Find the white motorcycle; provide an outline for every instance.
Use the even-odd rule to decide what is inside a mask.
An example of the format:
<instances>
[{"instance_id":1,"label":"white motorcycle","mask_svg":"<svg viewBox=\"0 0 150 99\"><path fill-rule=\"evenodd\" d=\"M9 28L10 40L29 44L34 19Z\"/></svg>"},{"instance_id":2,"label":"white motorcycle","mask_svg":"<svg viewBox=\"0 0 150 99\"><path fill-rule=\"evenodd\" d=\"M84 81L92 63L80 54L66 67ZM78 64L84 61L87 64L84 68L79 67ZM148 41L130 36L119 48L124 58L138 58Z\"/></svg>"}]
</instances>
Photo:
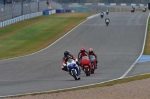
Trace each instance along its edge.
<instances>
[{"instance_id":1,"label":"white motorcycle","mask_svg":"<svg viewBox=\"0 0 150 99\"><path fill-rule=\"evenodd\" d=\"M109 24L110 20L106 19L105 22L107 27Z\"/></svg>"},{"instance_id":2,"label":"white motorcycle","mask_svg":"<svg viewBox=\"0 0 150 99\"><path fill-rule=\"evenodd\" d=\"M80 80L80 76L78 75L80 75L80 71L79 67L76 63L76 61L72 60L74 59L69 58L66 64L64 65L66 65L69 72L69 74L73 76L75 80Z\"/></svg>"}]
</instances>

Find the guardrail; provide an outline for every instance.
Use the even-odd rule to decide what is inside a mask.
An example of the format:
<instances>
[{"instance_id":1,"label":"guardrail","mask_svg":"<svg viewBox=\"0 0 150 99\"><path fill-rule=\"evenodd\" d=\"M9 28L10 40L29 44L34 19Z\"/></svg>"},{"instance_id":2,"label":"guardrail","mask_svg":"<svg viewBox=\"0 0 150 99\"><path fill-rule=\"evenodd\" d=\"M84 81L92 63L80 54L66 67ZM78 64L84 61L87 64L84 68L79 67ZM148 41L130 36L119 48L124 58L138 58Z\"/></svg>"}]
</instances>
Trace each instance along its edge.
<instances>
[{"instance_id":1,"label":"guardrail","mask_svg":"<svg viewBox=\"0 0 150 99\"><path fill-rule=\"evenodd\" d=\"M45 10L44 12L43 10L43 15L49 15L57 13L56 12L56 10Z\"/></svg>"},{"instance_id":2,"label":"guardrail","mask_svg":"<svg viewBox=\"0 0 150 99\"><path fill-rule=\"evenodd\" d=\"M14 23L28 19L40 16L44 15L43 14L42 10L41 12L38 12L24 15L13 18L2 22L0 22L0 28L7 26ZM52 14L55 14L57 12L54 10L49 11L50 14L48 15Z\"/></svg>"},{"instance_id":3,"label":"guardrail","mask_svg":"<svg viewBox=\"0 0 150 99\"><path fill-rule=\"evenodd\" d=\"M148 6L148 4L144 4L134 3L68 3L69 6L73 6L73 7L77 6L90 5L97 5L110 6Z\"/></svg>"}]
</instances>

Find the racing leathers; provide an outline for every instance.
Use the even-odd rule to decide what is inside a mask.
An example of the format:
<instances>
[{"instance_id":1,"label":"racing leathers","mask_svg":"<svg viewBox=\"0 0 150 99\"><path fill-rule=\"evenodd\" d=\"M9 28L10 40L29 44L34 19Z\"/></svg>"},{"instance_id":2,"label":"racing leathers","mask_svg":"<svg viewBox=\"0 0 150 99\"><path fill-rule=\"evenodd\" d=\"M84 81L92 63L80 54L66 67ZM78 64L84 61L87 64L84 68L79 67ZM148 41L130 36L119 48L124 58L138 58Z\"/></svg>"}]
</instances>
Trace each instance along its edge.
<instances>
[{"instance_id":1,"label":"racing leathers","mask_svg":"<svg viewBox=\"0 0 150 99\"><path fill-rule=\"evenodd\" d=\"M95 56L96 60L96 70L97 68L97 64L98 62L97 57L98 59L97 55L93 52L88 52L89 56L91 55Z\"/></svg>"},{"instance_id":2,"label":"racing leathers","mask_svg":"<svg viewBox=\"0 0 150 99\"><path fill-rule=\"evenodd\" d=\"M78 60L81 67L81 60L83 56L88 56L89 58L88 52L86 51L82 52L79 52L78 55Z\"/></svg>"},{"instance_id":3,"label":"racing leathers","mask_svg":"<svg viewBox=\"0 0 150 99\"><path fill-rule=\"evenodd\" d=\"M62 70L67 71L68 71L67 66L66 64L69 58L70 58L76 61L77 62L76 56L75 58L74 56L70 54L68 55L63 57L62 66Z\"/></svg>"},{"instance_id":4,"label":"racing leathers","mask_svg":"<svg viewBox=\"0 0 150 99\"><path fill-rule=\"evenodd\" d=\"M81 74L81 70L79 66L79 64L77 58L70 54L68 55L65 57L66 56L63 57L62 66L62 70L67 71L68 71L67 62L69 58L73 59L76 63L78 67L78 70L77 71L79 76ZM69 73L70 75L70 72Z\"/></svg>"}]
</instances>

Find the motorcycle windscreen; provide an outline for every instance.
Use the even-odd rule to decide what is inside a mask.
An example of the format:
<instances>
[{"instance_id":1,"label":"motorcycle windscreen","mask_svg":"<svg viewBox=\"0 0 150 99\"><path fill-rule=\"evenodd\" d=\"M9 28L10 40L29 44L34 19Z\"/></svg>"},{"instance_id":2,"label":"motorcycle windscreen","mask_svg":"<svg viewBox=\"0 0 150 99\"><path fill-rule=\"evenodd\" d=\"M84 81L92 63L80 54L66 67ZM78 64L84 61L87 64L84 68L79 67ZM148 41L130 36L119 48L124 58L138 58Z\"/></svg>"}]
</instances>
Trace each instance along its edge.
<instances>
[{"instance_id":1,"label":"motorcycle windscreen","mask_svg":"<svg viewBox=\"0 0 150 99\"><path fill-rule=\"evenodd\" d=\"M74 68L76 64L75 64L74 60L69 58L67 62L68 68Z\"/></svg>"},{"instance_id":2,"label":"motorcycle windscreen","mask_svg":"<svg viewBox=\"0 0 150 99\"><path fill-rule=\"evenodd\" d=\"M106 22L109 22L109 20L106 20Z\"/></svg>"},{"instance_id":3,"label":"motorcycle windscreen","mask_svg":"<svg viewBox=\"0 0 150 99\"><path fill-rule=\"evenodd\" d=\"M93 62L95 60L95 56L93 55L91 55L89 56L91 61Z\"/></svg>"}]
</instances>

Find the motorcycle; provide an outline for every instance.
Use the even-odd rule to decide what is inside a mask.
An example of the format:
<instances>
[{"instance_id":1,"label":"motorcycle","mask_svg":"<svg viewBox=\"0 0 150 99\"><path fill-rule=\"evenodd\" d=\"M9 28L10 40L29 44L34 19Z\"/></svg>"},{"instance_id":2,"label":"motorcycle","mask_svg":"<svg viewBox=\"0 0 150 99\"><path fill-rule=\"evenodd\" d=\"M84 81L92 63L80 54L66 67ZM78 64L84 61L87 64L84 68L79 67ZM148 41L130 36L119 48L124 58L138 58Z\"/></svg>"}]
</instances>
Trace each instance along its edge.
<instances>
[{"instance_id":1,"label":"motorcycle","mask_svg":"<svg viewBox=\"0 0 150 99\"><path fill-rule=\"evenodd\" d=\"M83 56L81 60L82 71L83 70L85 72L86 76L90 76L92 68L90 60L88 56Z\"/></svg>"},{"instance_id":2,"label":"motorcycle","mask_svg":"<svg viewBox=\"0 0 150 99\"><path fill-rule=\"evenodd\" d=\"M106 12L107 16L109 13L110 12Z\"/></svg>"},{"instance_id":3,"label":"motorcycle","mask_svg":"<svg viewBox=\"0 0 150 99\"><path fill-rule=\"evenodd\" d=\"M100 15L102 19L104 16L103 14Z\"/></svg>"},{"instance_id":4,"label":"motorcycle","mask_svg":"<svg viewBox=\"0 0 150 99\"><path fill-rule=\"evenodd\" d=\"M132 8L131 13L134 13L135 10L133 9Z\"/></svg>"},{"instance_id":5,"label":"motorcycle","mask_svg":"<svg viewBox=\"0 0 150 99\"><path fill-rule=\"evenodd\" d=\"M142 12L146 12L146 8L142 10L144 11Z\"/></svg>"},{"instance_id":6,"label":"motorcycle","mask_svg":"<svg viewBox=\"0 0 150 99\"><path fill-rule=\"evenodd\" d=\"M75 61L73 59L69 58L67 62L67 66L69 73L69 74L73 76L75 80L80 80L80 75L79 77L80 73L79 68Z\"/></svg>"},{"instance_id":7,"label":"motorcycle","mask_svg":"<svg viewBox=\"0 0 150 99\"><path fill-rule=\"evenodd\" d=\"M105 22L107 27L109 24L109 20L106 20Z\"/></svg>"},{"instance_id":8,"label":"motorcycle","mask_svg":"<svg viewBox=\"0 0 150 99\"><path fill-rule=\"evenodd\" d=\"M97 67L95 66L97 65L95 56L93 55L88 56L90 57L92 67L91 74L94 74L94 72Z\"/></svg>"}]
</instances>

